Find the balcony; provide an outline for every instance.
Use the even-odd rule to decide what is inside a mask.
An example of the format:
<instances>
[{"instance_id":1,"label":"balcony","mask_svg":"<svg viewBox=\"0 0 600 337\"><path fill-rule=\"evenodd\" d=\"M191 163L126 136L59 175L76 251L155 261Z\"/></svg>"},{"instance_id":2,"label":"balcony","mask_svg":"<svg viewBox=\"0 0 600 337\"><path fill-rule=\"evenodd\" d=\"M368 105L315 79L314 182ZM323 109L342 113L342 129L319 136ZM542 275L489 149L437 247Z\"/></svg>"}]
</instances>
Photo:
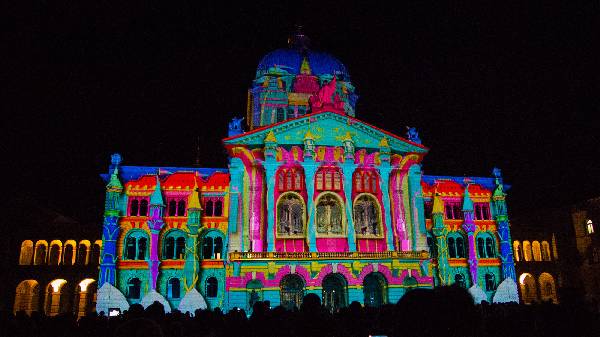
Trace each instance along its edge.
<instances>
[{"instance_id":1,"label":"balcony","mask_svg":"<svg viewBox=\"0 0 600 337\"><path fill-rule=\"evenodd\" d=\"M323 260L332 259L347 259L351 260L368 259L416 259L420 260L429 258L429 253L425 251L416 252L412 251L388 251L384 252L232 252L228 254L231 261L252 260L286 260L319 259Z\"/></svg>"}]
</instances>

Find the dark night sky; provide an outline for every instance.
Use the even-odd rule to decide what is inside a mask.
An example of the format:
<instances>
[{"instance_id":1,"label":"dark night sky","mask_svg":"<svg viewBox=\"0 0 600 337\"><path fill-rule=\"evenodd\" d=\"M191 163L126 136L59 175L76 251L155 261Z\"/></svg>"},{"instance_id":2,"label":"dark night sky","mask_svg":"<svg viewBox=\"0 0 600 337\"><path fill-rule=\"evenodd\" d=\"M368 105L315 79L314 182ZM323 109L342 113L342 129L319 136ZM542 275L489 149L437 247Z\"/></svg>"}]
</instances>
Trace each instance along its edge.
<instances>
[{"instance_id":1,"label":"dark night sky","mask_svg":"<svg viewBox=\"0 0 600 337\"><path fill-rule=\"evenodd\" d=\"M13 196L25 196L87 222L100 222L104 186L97 174L106 171L111 152L121 152L125 165L192 165L195 157L194 144L197 135L202 139L201 161L205 167L225 167L226 163L220 141L226 134L228 119L245 114L246 94L261 56L284 45L295 23L302 23L314 49L328 51L346 64L358 93L357 117L403 136L407 125L416 126L425 145L432 149L424 161L424 174L489 176L494 165L502 168L506 183L513 185L508 198L514 216L531 209L571 203L600 194L598 123L599 101L597 35L598 4L557 5L558 1L537 5L500 3L484 6L405 5L396 7L366 5L350 7L343 1L333 6L313 5L303 2L210 8L203 2L174 3L139 6L42 3L25 8L9 8L4 11L4 83L2 149L8 153L3 164L11 173L5 176Z\"/></svg>"}]
</instances>

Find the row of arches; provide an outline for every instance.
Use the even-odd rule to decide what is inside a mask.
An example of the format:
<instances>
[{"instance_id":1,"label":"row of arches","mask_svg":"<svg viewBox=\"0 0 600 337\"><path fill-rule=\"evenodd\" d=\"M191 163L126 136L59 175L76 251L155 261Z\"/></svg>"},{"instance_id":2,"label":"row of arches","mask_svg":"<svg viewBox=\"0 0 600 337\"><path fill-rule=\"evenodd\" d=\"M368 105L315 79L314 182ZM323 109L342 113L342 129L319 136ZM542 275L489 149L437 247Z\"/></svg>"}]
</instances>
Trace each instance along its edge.
<instances>
[{"instance_id":1,"label":"row of arches","mask_svg":"<svg viewBox=\"0 0 600 337\"><path fill-rule=\"evenodd\" d=\"M276 222L277 226L276 230L278 238L295 237L304 237L306 233L306 205L301 195L294 192L288 192L281 195L277 202ZM315 221L317 234L323 236L342 236L346 234L347 226L343 200L337 193L325 192L316 197L316 217ZM355 197L352 210L355 233L359 236L370 236L379 237L383 235L381 208L379 201L373 194L363 193Z\"/></svg>"},{"instance_id":2,"label":"row of arches","mask_svg":"<svg viewBox=\"0 0 600 337\"><path fill-rule=\"evenodd\" d=\"M16 287L15 298L13 309L14 313L22 311L30 315L34 312L42 312L48 316L54 316L63 313L71 312L78 317L82 317L86 314L95 310L96 294L97 287L96 280L87 278L72 286L64 279L55 279L48 283L43 289L37 280L24 280Z\"/></svg>"},{"instance_id":3,"label":"row of arches","mask_svg":"<svg viewBox=\"0 0 600 337\"><path fill-rule=\"evenodd\" d=\"M513 241L513 248L515 261L551 261L551 255L550 244L546 241L542 241L542 244L538 241L534 241L531 243L528 241L523 241L522 244L518 241Z\"/></svg>"},{"instance_id":4,"label":"row of arches","mask_svg":"<svg viewBox=\"0 0 600 337\"><path fill-rule=\"evenodd\" d=\"M323 278L322 283L322 305L332 312L336 312L341 308L348 306L348 282L342 273L330 273ZM289 310L300 307L305 294L306 282L300 275L295 273L285 275L280 282L280 305ZM388 283L384 275L378 272L372 272L365 276L362 286L364 305L367 306L378 307L388 302ZM262 299L262 291L263 285L260 280L253 279L247 283L246 287L248 294L248 303L251 309L256 301ZM407 277L404 282L405 286L412 287L417 285L417 281L412 277Z\"/></svg>"},{"instance_id":5,"label":"row of arches","mask_svg":"<svg viewBox=\"0 0 600 337\"><path fill-rule=\"evenodd\" d=\"M124 243L123 260L146 260L149 256L149 236L145 230L135 229L128 232L124 239ZM161 255L163 260L170 260L185 259L186 243L187 235L181 230L175 229L169 231L163 235L161 245L162 254ZM212 230L204 234L198 242L198 248L199 258L204 259L222 259L224 236L220 231Z\"/></svg>"},{"instance_id":6,"label":"row of arches","mask_svg":"<svg viewBox=\"0 0 600 337\"><path fill-rule=\"evenodd\" d=\"M552 275L546 272L542 272L538 278L537 281L533 275L529 273L524 273L519 276L519 282L521 295L521 299L524 304L530 304L539 301L550 301L554 303L558 303L555 280Z\"/></svg>"},{"instance_id":7,"label":"row of arches","mask_svg":"<svg viewBox=\"0 0 600 337\"><path fill-rule=\"evenodd\" d=\"M449 258L468 258L468 242L464 235L458 232L452 232L447 235L446 240ZM495 238L494 234L487 232L481 232L476 237L477 258L493 258L497 257L497 241ZM428 236L428 243L432 251L432 256L437 258L437 252L436 245L432 237Z\"/></svg>"},{"instance_id":8,"label":"row of arches","mask_svg":"<svg viewBox=\"0 0 600 337\"><path fill-rule=\"evenodd\" d=\"M52 240L49 245L46 240L39 240L34 243L32 240L24 240L21 245L19 260L19 265L64 265L68 266L77 265L81 266L90 264L95 265L99 264L102 244L102 240L96 240L93 244L88 240L82 240L78 243L74 240L66 240L64 243L59 240Z\"/></svg>"},{"instance_id":9,"label":"row of arches","mask_svg":"<svg viewBox=\"0 0 600 337\"><path fill-rule=\"evenodd\" d=\"M172 277L167 281L166 294L167 299L172 300L177 300L183 298L182 285L182 280L176 277ZM128 280L125 295L130 301L136 301L141 299L142 295L142 282L139 278L135 277ZM219 283L216 277L208 277L205 281L205 286L204 293L206 298L216 298L219 290Z\"/></svg>"}]
</instances>

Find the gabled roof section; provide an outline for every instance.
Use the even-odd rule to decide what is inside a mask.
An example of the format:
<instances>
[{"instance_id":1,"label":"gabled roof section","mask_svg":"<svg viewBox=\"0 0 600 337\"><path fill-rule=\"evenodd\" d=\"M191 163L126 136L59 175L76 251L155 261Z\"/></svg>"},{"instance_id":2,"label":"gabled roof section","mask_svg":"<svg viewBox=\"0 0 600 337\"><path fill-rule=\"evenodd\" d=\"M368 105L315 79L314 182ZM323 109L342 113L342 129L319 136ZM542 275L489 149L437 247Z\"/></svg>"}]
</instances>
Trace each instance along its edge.
<instances>
[{"instance_id":1,"label":"gabled roof section","mask_svg":"<svg viewBox=\"0 0 600 337\"><path fill-rule=\"evenodd\" d=\"M420 144L415 143L352 117L332 112L324 112L314 113L255 129L251 131L223 139L225 146L242 145L251 146L263 146L266 136L272 131L279 145L301 145L307 132L313 135L317 145L334 146L341 146L343 140L349 133L357 148L378 148L382 139L386 138L392 151L406 153L428 153L428 148Z\"/></svg>"}]
</instances>

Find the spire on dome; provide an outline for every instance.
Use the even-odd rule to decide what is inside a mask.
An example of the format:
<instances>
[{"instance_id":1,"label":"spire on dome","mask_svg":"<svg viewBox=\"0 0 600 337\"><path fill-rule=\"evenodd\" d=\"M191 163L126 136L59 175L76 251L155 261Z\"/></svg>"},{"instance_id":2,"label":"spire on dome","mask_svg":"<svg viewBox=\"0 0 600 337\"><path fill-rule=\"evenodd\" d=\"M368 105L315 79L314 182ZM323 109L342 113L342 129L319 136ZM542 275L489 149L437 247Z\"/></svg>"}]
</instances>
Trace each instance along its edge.
<instances>
[{"instance_id":1,"label":"spire on dome","mask_svg":"<svg viewBox=\"0 0 600 337\"><path fill-rule=\"evenodd\" d=\"M161 189L160 180L157 174L156 176L156 184L154 192L151 194L150 201L150 205L157 205L164 206Z\"/></svg>"},{"instance_id":2,"label":"spire on dome","mask_svg":"<svg viewBox=\"0 0 600 337\"><path fill-rule=\"evenodd\" d=\"M312 71L309 63L307 57L304 57L300 68L300 73L304 75L312 75Z\"/></svg>"},{"instance_id":3,"label":"spire on dome","mask_svg":"<svg viewBox=\"0 0 600 337\"><path fill-rule=\"evenodd\" d=\"M310 41L310 39L304 34L302 25L296 25L295 28L296 28L295 32L291 34L291 35L288 39L288 44L290 48L294 48L300 50L300 51L304 51L309 49Z\"/></svg>"}]
</instances>

